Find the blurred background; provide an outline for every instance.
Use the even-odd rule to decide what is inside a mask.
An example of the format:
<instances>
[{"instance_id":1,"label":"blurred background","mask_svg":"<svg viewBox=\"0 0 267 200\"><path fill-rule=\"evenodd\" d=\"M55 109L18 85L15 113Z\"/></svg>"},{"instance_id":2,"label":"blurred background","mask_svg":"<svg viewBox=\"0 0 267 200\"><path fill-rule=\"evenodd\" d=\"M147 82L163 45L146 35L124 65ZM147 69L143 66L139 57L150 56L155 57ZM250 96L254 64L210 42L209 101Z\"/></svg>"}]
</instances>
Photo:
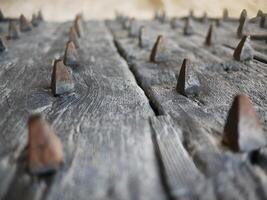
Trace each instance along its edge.
<instances>
[{"instance_id":1,"label":"blurred background","mask_svg":"<svg viewBox=\"0 0 267 200\"><path fill-rule=\"evenodd\" d=\"M183 16L188 14L189 9L193 9L195 14L201 16L205 10L209 16L217 17L222 15L222 11L225 7L229 9L229 15L238 17L242 9L247 9L249 17L255 16L259 8L260 9L265 12L267 12L267 0L0 0L0 7L5 15L12 17L17 17L22 13L26 15L26 17L31 17L32 13L40 9L41 9L46 20L55 21L60 21L71 20L76 13L83 12L86 19L100 19L113 18L115 15L115 11L118 11L129 16L140 18L150 18L153 16L154 10L161 9L165 9L168 16Z\"/></svg>"}]
</instances>

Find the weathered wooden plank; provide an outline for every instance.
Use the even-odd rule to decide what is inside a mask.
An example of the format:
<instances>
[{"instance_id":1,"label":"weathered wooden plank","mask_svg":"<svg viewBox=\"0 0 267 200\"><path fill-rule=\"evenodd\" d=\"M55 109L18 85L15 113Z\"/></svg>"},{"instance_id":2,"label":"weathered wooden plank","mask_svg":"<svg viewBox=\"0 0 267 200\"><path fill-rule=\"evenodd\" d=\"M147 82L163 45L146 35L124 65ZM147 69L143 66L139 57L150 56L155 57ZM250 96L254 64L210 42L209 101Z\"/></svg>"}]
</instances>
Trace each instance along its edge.
<instances>
[{"instance_id":1,"label":"weathered wooden plank","mask_svg":"<svg viewBox=\"0 0 267 200\"><path fill-rule=\"evenodd\" d=\"M14 188L23 199L34 199L40 197L54 198L66 194L71 185L72 190L68 193L69 197L78 197L86 199L90 196L94 199L115 198L121 194L126 198L135 198L135 194L139 199L163 199L164 195L157 174L157 170L154 160L150 135L149 126L143 124L144 131L135 128L142 125L134 125L134 121L128 122L124 129L118 126L126 116L133 118L146 118L154 115L143 92L138 86L126 63L118 55L110 34L102 22L88 22L85 27L86 38L82 38L83 44L79 50L81 62L79 68L73 70L76 92L59 98L52 97L49 88L51 69L46 60L62 55L66 39L67 28L70 24L65 24L64 29L58 32L58 37L41 59L37 56L31 61L30 70L23 71L20 76L26 90L21 91L12 85L14 101L21 100L16 108L27 111L20 115L21 120L18 125L21 129L7 127L3 134L21 134L20 148L15 151L17 155L21 155L21 150L26 142L26 136L25 121L30 111L42 111L53 124L63 143L66 161L63 170L53 178L35 179L27 174L24 169L19 172L20 164L6 194L5 199L17 198L12 193ZM92 188L90 191L86 185L83 193L75 186L64 183L64 177L73 176L76 183L83 182L89 173L95 173L95 177L88 180ZM4 172L10 172L7 167L16 165L18 156L11 162L2 167ZM131 144L139 141L140 137L148 139L143 139L142 147L133 148ZM97 145L98 140L98 153L92 146L92 152L87 155L87 145ZM18 116L14 111L4 117L6 123L11 123L8 117ZM138 151L131 165L127 165L129 156ZM124 153L123 149L126 142L128 154L118 158L117 155ZM10 80L17 75L14 69L6 81ZM103 144L103 139L109 131L111 135ZM142 176L146 176L146 182L140 183ZM139 135L133 132L138 130L146 135ZM118 174L124 170L123 176L119 179ZM12 153L3 154L9 159ZM126 187L136 188L135 193ZM140 149L147 149L147 151L138 153ZM95 138L96 134L103 134L103 136ZM112 159L106 159L109 152ZM106 144L106 152L101 148ZM73 166L79 167L72 172ZM24 100L24 96L32 97ZM13 141L16 146L19 141ZM101 186L98 191L95 186ZM104 120L105 116L111 120ZM150 162L143 162L144 158ZM89 158L92 163L87 162ZM80 164L84 166L79 168Z\"/></svg>"},{"instance_id":2,"label":"weathered wooden plank","mask_svg":"<svg viewBox=\"0 0 267 200\"><path fill-rule=\"evenodd\" d=\"M171 190L171 195L176 198L190 196L192 193L191 189L196 184L194 183L203 181L203 177L196 167L191 158L183 146L182 141L183 135L182 130L175 126L172 120L169 116L161 116L157 117L152 117L151 122L153 128L155 140L156 145L159 152L159 156L163 163L163 167L165 171L167 181Z\"/></svg>"}]
</instances>

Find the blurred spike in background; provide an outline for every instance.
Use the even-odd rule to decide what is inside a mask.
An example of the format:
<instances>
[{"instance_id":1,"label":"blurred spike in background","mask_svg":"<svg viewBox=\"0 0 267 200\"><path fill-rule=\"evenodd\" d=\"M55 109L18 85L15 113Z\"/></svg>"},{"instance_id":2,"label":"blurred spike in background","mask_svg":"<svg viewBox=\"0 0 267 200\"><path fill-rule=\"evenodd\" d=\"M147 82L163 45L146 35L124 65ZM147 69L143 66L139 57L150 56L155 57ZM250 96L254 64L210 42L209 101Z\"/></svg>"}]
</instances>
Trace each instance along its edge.
<instances>
[{"instance_id":1,"label":"blurred spike in background","mask_svg":"<svg viewBox=\"0 0 267 200\"><path fill-rule=\"evenodd\" d=\"M267 4L266 0L47 0L43 1L39 0L0 0L0 7L4 12L5 15L12 17L18 17L20 13L25 13L26 17L31 17L32 13L38 9L42 9L45 19L52 21L59 21L70 20L78 12L82 11L86 19L98 19L113 18L116 10L124 14L138 18L151 18L155 9L165 9L168 16L183 16L188 15L189 9L193 9L195 15L202 16L205 10L209 16L213 16L215 17L222 16L222 11L225 7L229 9L229 16L238 17L242 9L247 9L249 17L255 16L259 8L265 12L267 12Z\"/></svg>"}]
</instances>

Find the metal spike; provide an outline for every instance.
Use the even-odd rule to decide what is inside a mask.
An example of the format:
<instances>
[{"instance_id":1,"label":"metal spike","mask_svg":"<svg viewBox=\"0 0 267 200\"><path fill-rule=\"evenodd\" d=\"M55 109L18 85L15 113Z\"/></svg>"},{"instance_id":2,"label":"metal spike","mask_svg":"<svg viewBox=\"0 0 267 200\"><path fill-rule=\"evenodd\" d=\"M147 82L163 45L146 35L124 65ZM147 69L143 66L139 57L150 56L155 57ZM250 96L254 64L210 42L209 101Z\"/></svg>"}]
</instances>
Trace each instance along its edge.
<instances>
[{"instance_id":1,"label":"metal spike","mask_svg":"<svg viewBox=\"0 0 267 200\"><path fill-rule=\"evenodd\" d=\"M227 20L229 17L228 9L225 8L223 11L223 20Z\"/></svg>"},{"instance_id":2,"label":"metal spike","mask_svg":"<svg viewBox=\"0 0 267 200\"><path fill-rule=\"evenodd\" d=\"M204 12L204 13L201 20L202 22L203 23L207 23L208 21L208 17L207 12Z\"/></svg>"},{"instance_id":3,"label":"metal spike","mask_svg":"<svg viewBox=\"0 0 267 200\"><path fill-rule=\"evenodd\" d=\"M70 28L69 35L69 41L73 41L75 45L76 48L79 48L80 46L80 44L77 33L74 27L73 26Z\"/></svg>"},{"instance_id":4,"label":"metal spike","mask_svg":"<svg viewBox=\"0 0 267 200\"><path fill-rule=\"evenodd\" d=\"M53 68L52 76L51 81L51 86L54 96L56 96L72 92L74 89L74 84L70 73L67 68L64 64L62 60L58 59L60 60L55 60Z\"/></svg>"},{"instance_id":5,"label":"metal spike","mask_svg":"<svg viewBox=\"0 0 267 200\"><path fill-rule=\"evenodd\" d=\"M240 39L244 34L246 32L248 32L248 24L247 26L248 21L247 17L243 18L242 18L239 23L239 25L237 29L237 35Z\"/></svg>"},{"instance_id":6,"label":"metal spike","mask_svg":"<svg viewBox=\"0 0 267 200\"><path fill-rule=\"evenodd\" d=\"M31 22L34 27L37 27L39 25L39 21L35 13L34 15L33 13Z\"/></svg>"},{"instance_id":7,"label":"metal spike","mask_svg":"<svg viewBox=\"0 0 267 200\"><path fill-rule=\"evenodd\" d=\"M28 167L30 172L35 175L42 175L55 172L62 166L63 162L63 151L61 142L57 135L54 132L52 128L41 114L35 114L30 117L28 123L28 132L29 136L28 149Z\"/></svg>"},{"instance_id":8,"label":"metal spike","mask_svg":"<svg viewBox=\"0 0 267 200\"><path fill-rule=\"evenodd\" d=\"M0 21L4 20L4 18L5 18L1 9L0 10Z\"/></svg>"},{"instance_id":9,"label":"metal spike","mask_svg":"<svg viewBox=\"0 0 267 200\"><path fill-rule=\"evenodd\" d=\"M191 18L187 18L185 23L184 30L183 32L185 33L183 34L188 36L194 34L194 31Z\"/></svg>"},{"instance_id":10,"label":"metal spike","mask_svg":"<svg viewBox=\"0 0 267 200\"><path fill-rule=\"evenodd\" d=\"M211 46L213 43L214 45L214 43L216 39L215 32L214 28L215 29L214 25L212 23L209 28L209 29L208 33L206 37L205 44L207 46Z\"/></svg>"},{"instance_id":11,"label":"metal spike","mask_svg":"<svg viewBox=\"0 0 267 200\"><path fill-rule=\"evenodd\" d=\"M256 17L260 17L263 16L263 11L262 10L258 10Z\"/></svg>"},{"instance_id":12,"label":"metal spike","mask_svg":"<svg viewBox=\"0 0 267 200\"><path fill-rule=\"evenodd\" d=\"M41 10L39 10L37 16L38 21L40 21L40 22L44 21L44 18Z\"/></svg>"},{"instance_id":13,"label":"metal spike","mask_svg":"<svg viewBox=\"0 0 267 200\"><path fill-rule=\"evenodd\" d=\"M254 55L254 51L250 44L250 37L248 34L247 36L243 36L243 37L236 48L235 49L233 56L235 60L240 61L247 61L252 60Z\"/></svg>"},{"instance_id":14,"label":"metal spike","mask_svg":"<svg viewBox=\"0 0 267 200\"><path fill-rule=\"evenodd\" d=\"M133 17L130 21L129 36L132 37L138 37L139 33L139 26L137 22Z\"/></svg>"},{"instance_id":15,"label":"metal spike","mask_svg":"<svg viewBox=\"0 0 267 200\"><path fill-rule=\"evenodd\" d=\"M178 18L174 17L170 20L170 24L171 28L175 29L181 26Z\"/></svg>"},{"instance_id":16,"label":"metal spike","mask_svg":"<svg viewBox=\"0 0 267 200\"><path fill-rule=\"evenodd\" d=\"M73 41L68 41L66 45L66 47L64 57L64 64L67 66L73 67L77 67L79 64L79 56L77 51L75 47L75 45Z\"/></svg>"},{"instance_id":17,"label":"metal spike","mask_svg":"<svg viewBox=\"0 0 267 200\"><path fill-rule=\"evenodd\" d=\"M189 59L184 59L181 67L177 82L176 88L177 92L183 95L188 97L191 96L198 96L200 92L200 83L198 79L193 70L193 67Z\"/></svg>"},{"instance_id":18,"label":"metal spike","mask_svg":"<svg viewBox=\"0 0 267 200\"><path fill-rule=\"evenodd\" d=\"M26 18L23 14L20 16L20 29L23 33L24 32L32 30L32 28L31 24Z\"/></svg>"},{"instance_id":19,"label":"metal spike","mask_svg":"<svg viewBox=\"0 0 267 200\"><path fill-rule=\"evenodd\" d=\"M0 37L0 53L8 50L5 39L2 37Z\"/></svg>"},{"instance_id":20,"label":"metal spike","mask_svg":"<svg viewBox=\"0 0 267 200\"><path fill-rule=\"evenodd\" d=\"M138 38L139 42L139 47L144 48L150 47L149 46L149 40L146 30L147 29L143 26L141 26L139 30L139 34Z\"/></svg>"},{"instance_id":21,"label":"metal spike","mask_svg":"<svg viewBox=\"0 0 267 200\"><path fill-rule=\"evenodd\" d=\"M82 20L80 15L77 15L74 21L74 26L77 33L79 37L83 37L84 33L83 25Z\"/></svg>"},{"instance_id":22,"label":"metal spike","mask_svg":"<svg viewBox=\"0 0 267 200\"><path fill-rule=\"evenodd\" d=\"M240 23L243 19L248 17L246 9L243 9L240 15L239 21Z\"/></svg>"},{"instance_id":23,"label":"metal spike","mask_svg":"<svg viewBox=\"0 0 267 200\"><path fill-rule=\"evenodd\" d=\"M8 38L11 39L17 39L19 38L21 33L20 32L19 28L17 27L16 22L12 21L9 22L8 34Z\"/></svg>"},{"instance_id":24,"label":"metal spike","mask_svg":"<svg viewBox=\"0 0 267 200\"><path fill-rule=\"evenodd\" d=\"M162 10L156 10L155 13L154 19L160 21L158 22L164 23L166 20L166 14L165 10L161 9Z\"/></svg>"},{"instance_id":25,"label":"metal spike","mask_svg":"<svg viewBox=\"0 0 267 200\"><path fill-rule=\"evenodd\" d=\"M191 9L189 11L189 18L194 18L194 11L195 10Z\"/></svg>"},{"instance_id":26,"label":"metal spike","mask_svg":"<svg viewBox=\"0 0 267 200\"><path fill-rule=\"evenodd\" d=\"M223 144L227 145L231 150L236 152L239 151L246 151L244 152L256 150L265 145L266 145L266 140L263 134L263 131L254 109L247 95L242 94L235 97L232 105L228 113L228 116L224 128L224 132L222 140Z\"/></svg>"},{"instance_id":27,"label":"metal spike","mask_svg":"<svg viewBox=\"0 0 267 200\"><path fill-rule=\"evenodd\" d=\"M150 56L150 61L153 62L163 62L167 60L167 56L165 46L165 40L163 36L161 35L160 34L157 38L157 39L152 49Z\"/></svg>"},{"instance_id":28,"label":"metal spike","mask_svg":"<svg viewBox=\"0 0 267 200\"><path fill-rule=\"evenodd\" d=\"M267 28L267 15L266 14L261 16L260 25L261 28Z\"/></svg>"}]
</instances>

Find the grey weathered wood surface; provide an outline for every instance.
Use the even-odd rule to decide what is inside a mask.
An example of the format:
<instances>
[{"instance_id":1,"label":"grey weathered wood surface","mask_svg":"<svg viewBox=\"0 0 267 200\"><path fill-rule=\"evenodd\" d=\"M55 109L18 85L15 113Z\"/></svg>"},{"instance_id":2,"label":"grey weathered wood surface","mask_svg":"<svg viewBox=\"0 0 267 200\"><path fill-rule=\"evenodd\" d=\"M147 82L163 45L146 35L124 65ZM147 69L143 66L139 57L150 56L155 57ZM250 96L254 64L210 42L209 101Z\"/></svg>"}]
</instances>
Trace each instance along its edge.
<instances>
[{"instance_id":1,"label":"grey weathered wood surface","mask_svg":"<svg viewBox=\"0 0 267 200\"><path fill-rule=\"evenodd\" d=\"M224 123L233 98L237 93L245 93L249 95L259 114L266 136L267 126L267 99L267 64L255 60L243 64L232 59L233 50L226 45L235 47L239 40L234 36L236 22L226 23L217 29L219 38L214 46L206 47L202 44L209 25L194 21L197 33L189 37L182 36L183 19L178 22L182 25L176 29L171 28L168 21L163 24L153 20L136 22L146 26L149 42L149 48L139 48L137 37L130 37L128 31L123 29L119 21L89 21L84 24L85 36L80 38L81 46L78 50L81 64L76 68L70 68L75 81L75 92L59 97L52 96L50 85L52 66L52 60L63 56L71 22L61 23L44 22L29 32L22 34L20 39L8 41L8 51L0 54L0 182L0 199L55 199L220 199L267 199L266 151L265 147L257 154L233 153L220 144ZM27 119L32 112L42 112L53 125L63 144L65 156L64 166L55 175L44 177L34 177L28 174L25 165L25 147L27 143ZM176 92L176 77L184 58L191 59L201 84L201 95L193 98L184 97ZM159 33L165 36L169 61L156 64L148 61L150 51ZM259 42L253 42L253 46L259 54L266 56L266 47ZM6 35L7 23L0 23L0 35ZM258 32L265 31L252 24ZM234 71L231 67L239 69Z\"/></svg>"},{"instance_id":2,"label":"grey weathered wood surface","mask_svg":"<svg viewBox=\"0 0 267 200\"><path fill-rule=\"evenodd\" d=\"M224 198L245 199L265 199L266 193L264 181L258 185L258 181L250 183L251 179L246 183L242 177L251 173L259 179L265 180L266 176L262 174L261 170L254 169L254 166L242 161L243 155L233 155L221 146L220 142L223 126L234 95L241 93L245 93L250 96L258 111L266 133L266 99L263 95L267 93L265 85L266 69L266 64L254 60L248 63L241 63L233 60L232 56L233 50L225 47L223 43L219 41L215 46L209 47L204 47L204 35L198 34L189 37L183 36L181 28L177 30L171 30L168 24L163 24L155 22L140 22L140 24L145 24L149 35L151 39L149 49L141 49L138 45L137 38L127 37L127 30L122 29L118 23L112 22L107 22L116 39L116 43L122 55L127 59L129 64L139 83L142 87L151 101L154 108L160 114L169 114L181 128L183 133L184 145L198 167L205 175L207 179L205 183L197 185L202 189L195 189L191 194L196 193L198 198L209 199L219 198L224 195ZM176 81L175 77L179 71L183 58L190 58L195 66L202 86L203 93L195 98L187 98L180 95L175 91ZM167 40L166 45L169 55L169 61L155 64L149 61L150 50L158 34L164 35ZM238 184L232 184L230 189L228 186L232 181L229 176L234 171L242 167L245 171L240 174L236 172L235 179L238 179ZM166 150L162 150L165 157L173 157L175 163L179 161L179 155L173 156L171 152L178 149L177 145L173 148L169 143L168 147L174 150L169 150L166 156ZM238 188L250 188L255 188L248 192L252 196L242 195ZM167 159L166 175L169 179L173 179L174 173L168 175L169 168ZM224 68L228 66L235 67L240 70L225 71ZM228 162L233 164L233 168L229 169L224 165ZM259 195L255 190L258 186L262 192ZM205 188L208 190L207 193L197 193ZM217 191L219 187L223 188L224 194ZM176 136L173 136L173 142L178 140ZM223 178L225 175L225 182L220 182ZM173 188L173 183L170 181L170 187ZM183 169L179 168L177 174ZM239 160L234 165L234 160Z\"/></svg>"}]
</instances>

